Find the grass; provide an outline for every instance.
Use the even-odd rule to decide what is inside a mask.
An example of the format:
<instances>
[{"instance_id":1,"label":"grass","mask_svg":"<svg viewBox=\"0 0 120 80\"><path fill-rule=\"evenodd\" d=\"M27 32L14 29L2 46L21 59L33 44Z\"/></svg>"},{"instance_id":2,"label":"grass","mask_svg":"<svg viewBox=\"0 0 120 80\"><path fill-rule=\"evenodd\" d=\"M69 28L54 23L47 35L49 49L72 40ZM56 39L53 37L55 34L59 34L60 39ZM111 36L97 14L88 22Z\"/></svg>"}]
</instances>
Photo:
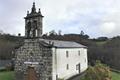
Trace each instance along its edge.
<instances>
[{"instance_id":1,"label":"grass","mask_svg":"<svg viewBox=\"0 0 120 80\"><path fill-rule=\"evenodd\" d=\"M0 80L14 80L14 72L12 71L10 72L0 72ZM112 80L120 80L120 73L113 72L111 73L112 75Z\"/></svg>"},{"instance_id":2,"label":"grass","mask_svg":"<svg viewBox=\"0 0 120 80\"><path fill-rule=\"evenodd\" d=\"M3 71L5 72L0 72L0 80L14 80L14 72L13 71L7 72Z\"/></svg>"},{"instance_id":3,"label":"grass","mask_svg":"<svg viewBox=\"0 0 120 80\"><path fill-rule=\"evenodd\" d=\"M112 80L120 80L120 73L112 72Z\"/></svg>"},{"instance_id":4,"label":"grass","mask_svg":"<svg viewBox=\"0 0 120 80\"><path fill-rule=\"evenodd\" d=\"M112 79L113 80L120 80L120 73L112 72L111 71ZM83 76L80 80L85 80Z\"/></svg>"},{"instance_id":5,"label":"grass","mask_svg":"<svg viewBox=\"0 0 120 80\"><path fill-rule=\"evenodd\" d=\"M100 41L95 43L100 46L101 46L105 44L106 43L108 42L106 41Z\"/></svg>"}]
</instances>

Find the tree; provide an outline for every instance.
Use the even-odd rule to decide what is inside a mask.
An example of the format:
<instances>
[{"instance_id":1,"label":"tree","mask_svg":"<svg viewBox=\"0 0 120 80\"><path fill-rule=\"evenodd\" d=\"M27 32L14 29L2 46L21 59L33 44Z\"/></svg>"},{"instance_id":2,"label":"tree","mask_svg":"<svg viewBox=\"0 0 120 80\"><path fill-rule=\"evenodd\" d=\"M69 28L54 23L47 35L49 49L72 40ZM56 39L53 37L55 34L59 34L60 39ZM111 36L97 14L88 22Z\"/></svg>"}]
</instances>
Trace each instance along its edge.
<instances>
[{"instance_id":1,"label":"tree","mask_svg":"<svg viewBox=\"0 0 120 80\"><path fill-rule=\"evenodd\" d=\"M98 39L96 40L101 41L107 41L109 39L106 37L98 37Z\"/></svg>"},{"instance_id":2,"label":"tree","mask_svg":"<svg viewBox=\"0 0 120 80\"><path fill-rule=\"evenodd\" d=\"M58 33L58 35L61 35L61 32L63 31L59 30Z\"/></svg>"},{"instance_id":3,"label":"tree","mask_svg":"<svg viewBox=\"0 0 120 80\"><path fill-rule=\"evenodd\" d=\"M108 67L103 64L102 64L98 61L97 61L95 66L94 67L90 66L87 71L87 73L85 77L85 80L111 80L111 73L109 67Z\"/></svg>"},{"instance_id":4,"label":"tree","mask_svg":"<svg viewBox=\"0 0 120 80\"><path fill-rule=\"evenodd\" d=\"M54 31L56 30L53 30L49 32L49 36L54 36L58 34Z\"/></svg>"},{"instance_id":5,"label":"tree","mask_svg":"<svg viewBox=\"0 0 120 80\"><path fill-rule=\"evenodd\" d=\"M82 31L81 30L80 35L84 35L84 32Z\"/></svg>"}]
</instances>

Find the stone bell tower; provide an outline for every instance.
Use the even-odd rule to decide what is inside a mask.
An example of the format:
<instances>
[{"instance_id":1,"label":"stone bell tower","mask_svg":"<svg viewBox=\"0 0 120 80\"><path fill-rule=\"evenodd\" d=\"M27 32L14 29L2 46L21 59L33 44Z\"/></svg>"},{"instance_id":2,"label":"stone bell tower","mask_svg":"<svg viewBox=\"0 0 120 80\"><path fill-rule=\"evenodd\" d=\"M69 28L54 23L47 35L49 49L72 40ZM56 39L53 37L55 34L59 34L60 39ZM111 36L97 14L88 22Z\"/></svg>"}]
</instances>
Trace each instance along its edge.
<instances>
[{"instance_id":1,"label":"stone bell tower","mask_svg":"<svg viewBox=\"0 0 120 80\"><path fill-rule=\"evenodd\" d=\"M47 44L43 41L44 40L39 38L42 36L42 21L43 17L41 13L40 8L38 12L36 12L35 2L34 2L30 13L29 14L29 10L26 17L25 18L25 35L26 39L24 41L23 45L22 45L15 49L15 80L52 80L52 52L51 45Z\"/></svg>"},{"instance_id":2,"label":"stone bell tower","mask_svg":"<svg viewBox=\"0 0 120 80\"><path fill-rule=\"evenodd\" d=\"M43 17L41 13L40 8L38 12L36 11L35 2L33 2L33 5L31 9L31 10L30 14L28 10L27 12L27 16L25 18L25 37L28 38L37 38L38 36L38 38L42 36L42 29L43 25L42 27L42 21Z\"/></svg>"}]
</instances>

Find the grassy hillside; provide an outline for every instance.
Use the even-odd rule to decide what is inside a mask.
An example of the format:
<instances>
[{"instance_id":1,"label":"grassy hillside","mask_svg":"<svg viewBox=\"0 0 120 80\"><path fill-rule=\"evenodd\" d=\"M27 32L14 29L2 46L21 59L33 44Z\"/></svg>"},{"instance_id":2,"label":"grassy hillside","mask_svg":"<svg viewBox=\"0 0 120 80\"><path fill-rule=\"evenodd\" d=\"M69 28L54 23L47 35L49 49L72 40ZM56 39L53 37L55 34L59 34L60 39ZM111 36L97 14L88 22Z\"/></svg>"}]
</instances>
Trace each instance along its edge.
<instances>
[{"instance_id":1,"label":"grassy hillside","mask_svg":"<svg viewBox=\"0 0 120 80\"><path fill-rule=\"evenodd\" d=\"M82 44L88 47L88 55L89 65L90 63L93 67L94 65L96 61L96 60L100 60L102 63L106 64L110 67L114 69L120 70L120 36L112 38L108 38L108 39L101 37L103 38L94 39L90 39L88 35L74 34L56 35L58 34L53 33L49 35L45 35L44 33L43 38L46 39L60 40L69 41L74 41L78 43ZM4 60L8 60L14 57L14 53L11 52L13 51L17 48L23 44L24 38L25 37L21 37L5 34L0 34L0 59ZM102 39L104 40L101 40Z\"/></svg>"},{"instance_id":2,"label":"grassy hillside","mask_svg":"<svg viewBox=\"0 0 120 80\"><path fill-rule=\"evenodd\" d=\"M0 59L3 60L7 60L8 58L8 60L12 58L13 58L14 54L13 56L12 51L14 51L15 47L19 46L20 42L23 42L23 39L20 37L9 35L5 34L1 35L0 33Z\"/></svg>"}]
</instances>

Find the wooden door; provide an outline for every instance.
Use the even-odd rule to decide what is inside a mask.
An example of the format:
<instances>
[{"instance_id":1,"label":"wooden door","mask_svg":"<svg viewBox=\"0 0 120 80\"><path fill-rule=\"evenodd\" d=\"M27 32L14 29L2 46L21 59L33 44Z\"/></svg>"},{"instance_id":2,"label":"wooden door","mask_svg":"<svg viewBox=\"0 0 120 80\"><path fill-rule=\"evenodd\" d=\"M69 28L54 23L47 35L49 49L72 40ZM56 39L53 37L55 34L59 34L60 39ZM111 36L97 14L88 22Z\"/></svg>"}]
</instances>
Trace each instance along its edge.
<instances>
[{"instance_id":1,"label":"wooden door","mask_svg":"<svg viewBox=\"0 0 120 80\"><path fill-rule=\"evenodd\" d=\"M36 75L37 77L34 67L28 67L27 76L26 77L27 79L25 80L37 80L37 79Z\"/></svg>"}]
</instances>

